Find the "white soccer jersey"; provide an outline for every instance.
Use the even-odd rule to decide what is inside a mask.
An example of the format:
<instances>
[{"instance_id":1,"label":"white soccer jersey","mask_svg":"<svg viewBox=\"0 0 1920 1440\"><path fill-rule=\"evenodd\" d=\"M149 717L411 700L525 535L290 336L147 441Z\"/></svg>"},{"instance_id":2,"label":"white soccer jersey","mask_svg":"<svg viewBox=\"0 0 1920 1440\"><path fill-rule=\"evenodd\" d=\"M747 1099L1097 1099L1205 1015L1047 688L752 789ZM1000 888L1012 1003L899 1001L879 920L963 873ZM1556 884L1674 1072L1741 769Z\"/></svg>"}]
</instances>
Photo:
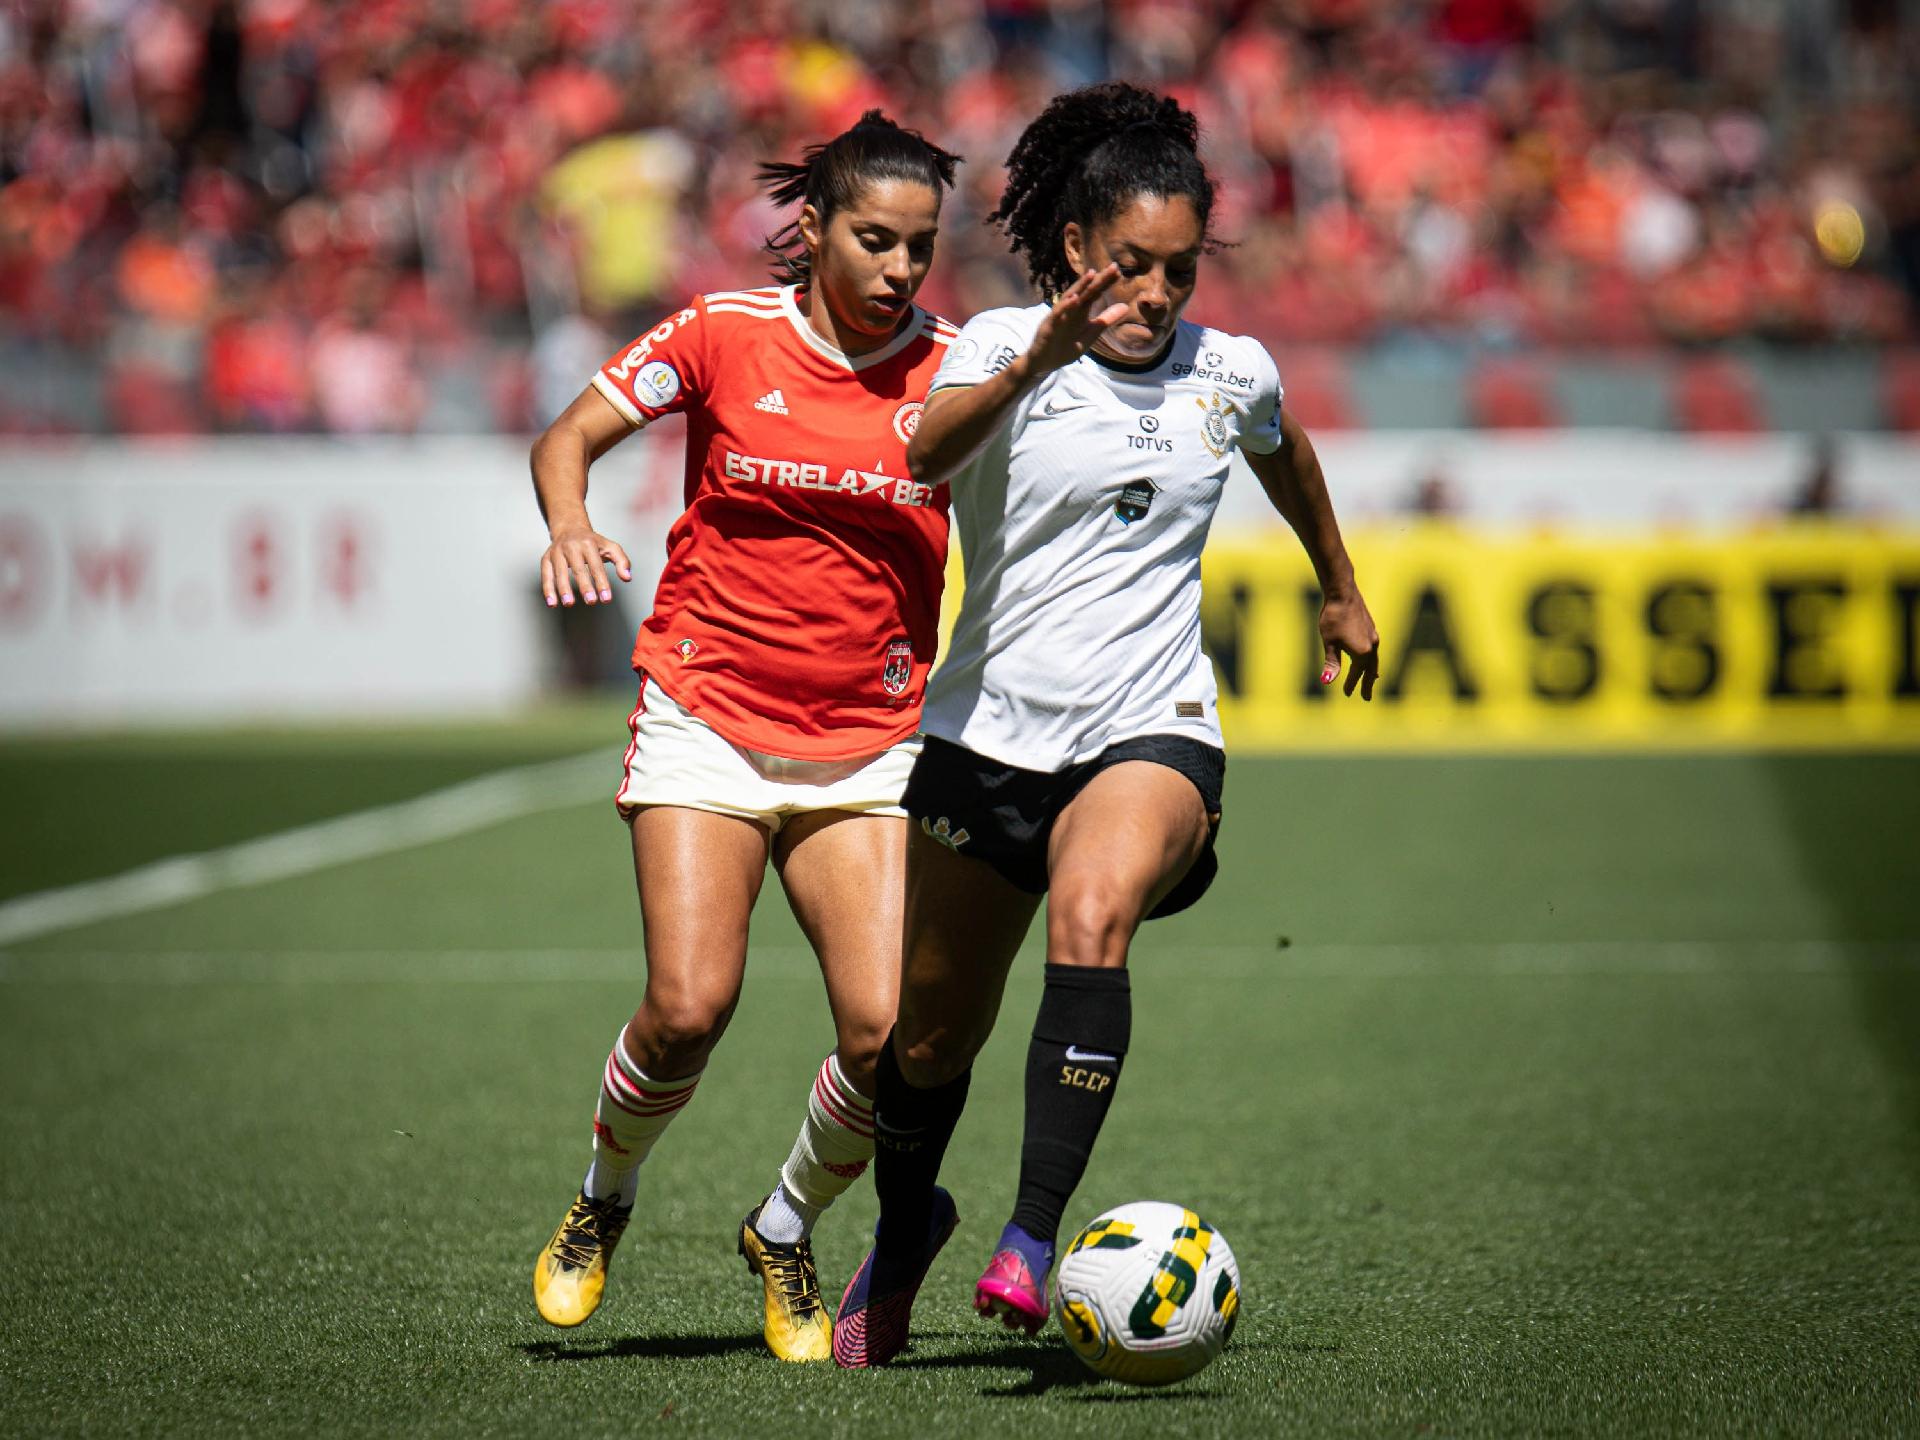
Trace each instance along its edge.
<instances>
[{"instance_id":1,"label":"white soccer jersey","mask_svg":"<svg viewBox=\"0 0 1920 1440\"><path fill-rule=\"evenodd\" d=\"M1282 389L1274 363L1258 341L1183 322L1159 364L1129 368L1089 355L1048 375L1025 397L982 452L950 481L952 513L963 552L966 590L948 654L928 682L923 730L1006 764L1049 772L1092 758L1117 741L1149 734L1182 734L1218 746L1217 692L1200 634L1200 556L1236 445L1257 453L1277 450ZM982 382L1027 349L1048 307L987 310L965 324L933 379L932 390Z\"/></svg>"}]
</instances>

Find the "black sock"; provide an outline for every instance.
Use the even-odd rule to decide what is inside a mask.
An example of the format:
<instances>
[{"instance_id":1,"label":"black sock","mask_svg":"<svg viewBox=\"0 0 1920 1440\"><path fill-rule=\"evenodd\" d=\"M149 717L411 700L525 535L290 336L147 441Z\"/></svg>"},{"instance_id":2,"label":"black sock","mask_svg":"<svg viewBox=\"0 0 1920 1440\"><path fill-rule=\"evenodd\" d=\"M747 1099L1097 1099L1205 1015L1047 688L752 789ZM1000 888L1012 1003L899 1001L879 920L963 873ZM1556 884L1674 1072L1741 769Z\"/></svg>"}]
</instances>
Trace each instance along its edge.
<instances>
[{"instance_id":1,"label":"black sock","mask_svg":"<svg viewBox=\"0 0 1920 1440\"><path fill-rule=\"evenodd\" d=\"M964 1108L971 1069L943 1085L925 1089L910 1085L900 1070L890 1034L880 1053L876 1069L874 1182L881 1214L876 1234L876 1252L916 1258L924 1249L932 1221L933 1189L945 1151Z\"/></svg>"},{"instance_id":2,"label":"black sock","mask_svg":"<svg viewBox=\"0 0 1920 1440\"><path fill-rule=\"evenodd\" d=\"M1112 1099L1130 1038L1131 1003L1129 975L1124 968L1107 969L1049 964L1029 1050L1025 1087L1025 1122L1018 1196L1011 1220L1035 1239L1053 1244L1068 1200L1083 1175Z\"/></svg>"}]
</instances>

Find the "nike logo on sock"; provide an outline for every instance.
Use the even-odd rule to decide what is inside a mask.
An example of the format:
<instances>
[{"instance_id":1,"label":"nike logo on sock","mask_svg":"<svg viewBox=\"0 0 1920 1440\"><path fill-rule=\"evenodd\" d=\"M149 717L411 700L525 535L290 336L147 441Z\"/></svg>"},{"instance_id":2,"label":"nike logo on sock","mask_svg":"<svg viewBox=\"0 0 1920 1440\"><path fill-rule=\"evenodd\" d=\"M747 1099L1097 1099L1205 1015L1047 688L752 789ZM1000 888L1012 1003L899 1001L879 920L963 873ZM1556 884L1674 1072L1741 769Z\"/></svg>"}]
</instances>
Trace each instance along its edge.
<instances>
[{"instance_id":1,"label":"nike logo on sock","mask_svg":"<svg viewBox=\"0 0 1920 1440\"><path fill-rule=\"evenodd\" d=\"M1070 1044L1065 1051L1065 1058L1071 1062L1113 1063L1118 1059L1115 1055L1081 1050Z\"/></svg>"}]
</instances>

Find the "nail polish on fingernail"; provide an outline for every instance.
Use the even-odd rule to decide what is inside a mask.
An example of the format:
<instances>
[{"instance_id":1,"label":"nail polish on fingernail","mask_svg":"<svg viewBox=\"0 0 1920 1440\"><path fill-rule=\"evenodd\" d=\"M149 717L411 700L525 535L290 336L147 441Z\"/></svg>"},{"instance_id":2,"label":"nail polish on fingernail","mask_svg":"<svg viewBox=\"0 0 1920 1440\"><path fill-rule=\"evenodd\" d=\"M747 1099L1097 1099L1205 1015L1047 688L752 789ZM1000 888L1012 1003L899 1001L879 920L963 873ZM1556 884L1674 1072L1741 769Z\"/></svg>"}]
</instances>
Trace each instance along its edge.
<instances>
[{"instance_id":1,"label":"nail polish on fingernail","mask_svg":"<svg viewBox=\"0 0 1920 1440\"><path fill-rule=\"evenodd\" d=\"M600 599L608 602L611 598L611 589L602 589L600 592Z\"/></svg>"},{"instance_id":2,"label":"nail polish on fingernail","mask_svg":"<svg viewBox=\"0 0 1920 1440\"><path fill-rule=\"evenodd\" d=\"M1337 672L1331 668L1323 670L1320 677L1323 684L1331 683L1335 677Z\"/></svg>"}]
</instances>

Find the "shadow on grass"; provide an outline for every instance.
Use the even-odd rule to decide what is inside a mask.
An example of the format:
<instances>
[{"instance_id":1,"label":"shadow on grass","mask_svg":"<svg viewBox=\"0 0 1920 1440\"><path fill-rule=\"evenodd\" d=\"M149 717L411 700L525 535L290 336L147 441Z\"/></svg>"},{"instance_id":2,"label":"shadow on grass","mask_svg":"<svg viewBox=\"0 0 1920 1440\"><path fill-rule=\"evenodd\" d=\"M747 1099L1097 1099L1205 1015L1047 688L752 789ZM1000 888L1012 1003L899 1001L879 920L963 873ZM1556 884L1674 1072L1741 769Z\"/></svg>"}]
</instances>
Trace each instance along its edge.
<instances>
[{"instance_id":1,"label":"shadow on grass","mask_svg":"<svg viewBox=\"0 0 1920 1440\"><path fill-rule=\"evenodd\" d=\"M530 1359L543 1363L583 1361L628 1358L704 1358L765 1349L764 1342L758 1334L721 1335L632 1336L595 1345L577 1345L553 1340L524 1343L516 1347Z\"/></svg>"},{"instance_id":2,"label":"shadow on grass","mask_svg":"<svg viewBox=\"0 0 1920 1440\"><path fill-rule=\"evenodd\" d=\"M1900 855L1910 854L1914 816L1920 812L1920 755L1775 756L1769 763L1770 776L1793 831L1804 872L1821 892L1829 913L1832 938L1849 943L1847 968L1854 987L1862 1028L1874 1045L1907 1122L1909 1162L1920 1169L1920 893Z\"/></svg>"},{"instance_id":3,"label":"shadow on grass","mask_svg":"<svg viewBox=\"0 0 1920 1440\"><path fill-rule=\"evenodd\" d=\"M991 1347L937 1356L918 1357L910 1354L890 1367L897 1370L982 1369L1025 1371L1025 1377L1004 1385L984 1387L979 1394L989 1398L1029 1398L1061 1390L1077 1403L1190 1403L1214 1398L1210 1394L1177 1386L1150 1389L1126 1387L1100 1379L1063 1345L1046 1341L1007 1340Z\"/></svg>"}]
</instances>

